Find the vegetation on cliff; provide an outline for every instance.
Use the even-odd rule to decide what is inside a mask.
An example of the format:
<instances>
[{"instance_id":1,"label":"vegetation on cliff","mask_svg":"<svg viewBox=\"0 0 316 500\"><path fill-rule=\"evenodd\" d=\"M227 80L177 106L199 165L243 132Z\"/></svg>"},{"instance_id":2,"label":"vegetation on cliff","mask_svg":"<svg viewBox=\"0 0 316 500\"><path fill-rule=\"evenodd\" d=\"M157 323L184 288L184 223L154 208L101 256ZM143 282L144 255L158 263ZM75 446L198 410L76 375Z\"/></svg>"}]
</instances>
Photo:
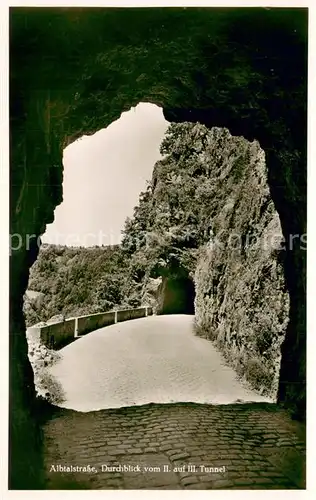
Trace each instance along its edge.
<instances>
[{"instance_id":1,"label":"vegetation on cliff","mask_svg":"<svg viewBox=\"0 0 316 500\"><path fill-rule=\"evenodd\" d=\"M187 286L184 277L194 282L195 294L194 301L197 333L215 341L237 372L261 392L276 396L280 361L280 347L283 341L289 317L289 297L285 286L283 266L283 239L279 218L270 195L264 153L257 141L251 143L240 137L232 137L226 129L214 128L210 130L199 124L182 123L170 125L161 147L163 159L156 163L151 183L141 197L133 219L126 222L123 247L129 254L134 277L138 277L140 294L148 300L147 290L153 278L159 278L163 281L156 294L150 293L159 312L168 290L168 282L172 281L173 287L172 294L177 293L175 279L182 288Z\"/></svg>"},{"instance_id":2,"label":"vegetation on cliff","mask_svg":"<svg viewBox=\"0 0 316 500\"><path fill-rule=\"evenodd\" d=\"M119 246L107 247L78 248L54 245L43 245L41 249L37 260L31 269L29 283L29 290L42 293L37 297L25 297L24 309L28 326L42 321L46 321L56 315L62 315L66 317L88 314L109 310L124 303L124 294L127 281L127 262L126 257Z\"/></svg>"}]
</instances>

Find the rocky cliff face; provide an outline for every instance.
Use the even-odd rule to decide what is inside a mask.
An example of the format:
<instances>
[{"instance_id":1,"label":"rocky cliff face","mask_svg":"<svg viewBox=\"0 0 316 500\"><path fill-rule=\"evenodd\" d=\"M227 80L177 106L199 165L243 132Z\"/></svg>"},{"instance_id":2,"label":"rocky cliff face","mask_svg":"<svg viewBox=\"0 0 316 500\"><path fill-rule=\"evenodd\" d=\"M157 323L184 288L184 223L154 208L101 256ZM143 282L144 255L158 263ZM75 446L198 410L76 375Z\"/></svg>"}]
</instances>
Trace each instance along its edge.
<instances>
[{"instance_id":1,"label":"rocky cliff face","mask_svg":"<svg viewBox=\"0 0 316 500\"><path fill-rule=\"evenodd\" d=\"M280 349L288 326L290 302L284 275L284 241L279 216L271 198L264 152L257 141L250 142L243 138L232 136L228 130L214 127L209 129L200 123L170 124L161 146L163 159L155 164L152 181L146 193L142 193L133 219L129 220L126 227L124 243L133 249L130 258L132 273L141 277L144 301L151 295L151 303L158 314L179 313L196 314L196 333L215 342L240 375L253 387L276 399L280 366ZM160 284L153 295L153 283L159 278Z\"/></svg>"},{"instance_id":2,"label":"rocky cliff face","mask_svg":"<svg viewBox=\"0 0 316 500\"><path fill-rule=\"evenodd\" d=\"M289 314L289 296L286 289L282 262L283 254L282 246L283 238L279 217L270 196L264 153L257 142L250 143L241 138L233 138L227 131L223 134L217 129L212 129L209 134L209 146L204 152L205 161L213 165L209 181L212 185L210 196L213 216L210 221L210 239L200 250L194 279L196 291L195 308L197 333L214 340L237 371L257 389L276 398L280 361L280 347L285 335Z\"/></svg>"}]
</instances>

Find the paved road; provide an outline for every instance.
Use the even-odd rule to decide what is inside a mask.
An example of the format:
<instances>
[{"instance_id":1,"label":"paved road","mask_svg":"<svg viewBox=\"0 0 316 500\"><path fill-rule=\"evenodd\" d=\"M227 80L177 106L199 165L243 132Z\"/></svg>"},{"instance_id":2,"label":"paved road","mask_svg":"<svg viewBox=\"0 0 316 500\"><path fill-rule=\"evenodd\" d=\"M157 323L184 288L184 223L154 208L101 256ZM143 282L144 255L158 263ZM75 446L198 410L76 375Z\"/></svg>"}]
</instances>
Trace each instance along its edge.
<instances>
[{"instance_id":1,"label":"paved road","mask_svg":"<svg viewBox=\"0 0 316 500\"><path fill-rule=\"evenodd\" d=\"M144 318L117 324L92 332L61 350L62 359L49 370L63 387L65 399L61 406L67 408L86 412L94 410L125 407L150 403L192 402L197 403L226 404L236 402L260 402L269 400L248 389L239 382L234 371L226 365L221 355L210 342L193 335L193 316L185 315L169 315Z\"/></svg>"},{"instance_id":2,"label":"paved road","mask_svg":"<svg viewBox=\"0 0 316 500\"><path fill-rule=\"evenodd\" d=\"M226 404L238 400L259 401L264 399L243 387L210 342L193 335L193 317L180 315L144 318L114 325L87 335L62 350L62 360L52 369L64 388L66 395L65 407L79 410L57 408L43 425L46 489L56 490L83 489L172 489L296 489L305 487L305 425L292 421L286 411L270 403Z\"/></svg>"}]
</instances>

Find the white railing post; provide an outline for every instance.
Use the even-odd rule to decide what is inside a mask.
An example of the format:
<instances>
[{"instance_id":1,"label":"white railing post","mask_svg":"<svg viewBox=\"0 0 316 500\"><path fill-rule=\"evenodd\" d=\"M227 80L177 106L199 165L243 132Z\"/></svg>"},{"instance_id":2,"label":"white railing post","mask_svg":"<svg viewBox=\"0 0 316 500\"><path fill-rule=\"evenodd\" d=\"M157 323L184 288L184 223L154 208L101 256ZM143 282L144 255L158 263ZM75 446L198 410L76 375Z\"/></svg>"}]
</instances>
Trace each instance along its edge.
<instances>
[{"instance_id":1,"label":"white railing post","mask_svg":"<svg viewBox=\"0 0 316 500\"><path fill-rule=\"evenodd\" d=\"M115 310L115 317L114 322L116 325L117 321L117 310Z\"/></svg>"},{"instance_id":2,"label":"white railing post","mask_svg":"<svg viewBox=\"0 0 316 500\"><path fill-rule=\"evenodd\" d=\"M75 338L78 337L78 317L75 317L75 325L74 336Z\"/></svg>"}]
</instances>

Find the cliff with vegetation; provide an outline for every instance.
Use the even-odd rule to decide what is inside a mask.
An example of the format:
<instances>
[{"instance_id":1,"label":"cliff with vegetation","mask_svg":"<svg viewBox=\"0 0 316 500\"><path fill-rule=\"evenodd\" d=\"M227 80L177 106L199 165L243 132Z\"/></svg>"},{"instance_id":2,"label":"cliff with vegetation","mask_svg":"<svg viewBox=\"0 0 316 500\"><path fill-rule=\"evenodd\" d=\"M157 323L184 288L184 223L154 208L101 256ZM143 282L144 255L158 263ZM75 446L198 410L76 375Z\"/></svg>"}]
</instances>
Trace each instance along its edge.
<instances>
[{"instance_id":1,"label":"cliff with vegetation","mask_svg":"<svg viewBox=\"0 0 316 500\"><path fill-rule=\"evenodd\" d=\"M240 375L249 381L252 386L264 393L276 396L280 359L280 347L285 335L289 313L289 297L285 285L283 270L283 239L279 218L270 195L264 152L256 141L251 143L240 137L232 137L226 129L213 128L209 130L204 125L184 123L170 125L160 149L164 158L155 165L152 181L141 197L133 218L126 223L123 247L130 255L130 263L144 301L150 298L158 313L179 312L195 312L197 333L215 342Z\"/></svg>"}]
</instances>

